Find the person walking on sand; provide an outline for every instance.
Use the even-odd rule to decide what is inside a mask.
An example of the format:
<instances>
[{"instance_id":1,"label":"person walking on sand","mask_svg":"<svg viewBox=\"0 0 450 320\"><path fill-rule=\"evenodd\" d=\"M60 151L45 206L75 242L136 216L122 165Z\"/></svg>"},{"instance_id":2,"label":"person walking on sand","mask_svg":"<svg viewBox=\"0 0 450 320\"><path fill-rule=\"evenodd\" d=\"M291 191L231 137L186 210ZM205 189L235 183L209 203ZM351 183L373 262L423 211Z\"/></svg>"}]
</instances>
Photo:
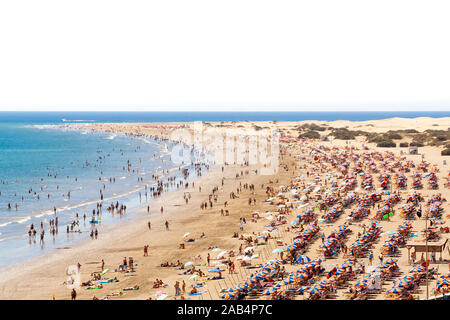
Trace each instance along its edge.
<instances>
[{"instance_id":1,"label":"person walking on sand","mask_svg":"<svg viewBox=\"0 0 450 320\"><path fill-rule=\"evenodd\" d=\"M164 210L162 205L160 210L161 214L162 216L163 214L163 212Z\"/></svg>"},{"instance_id":2,"label":"person walking on sand","mask_svg":"<svg viewBox=\"0 0 450 320\"><path fill-rule=\"evenodd\" d=\"M144 245L144 257L148 256L148 245Z\"/></svg>"},{"instance_id":3,"label":"person walking on sand","mask_svg":"<svg viewBox=\"0 0 450 320\"><path fill-rule=\"evenodd\" d=\"M149 220L148 225L149 230L151 230L151 222Z\"/></svg>"},{"instance_id":4,"label":"person walking on sand","mask_svg":"<svg viewBox=\"0 0 450 320\"><path fill-rule=\"evenodd\" d=\"M165 224L166 230L169 230L169 224L167 220L166 220Z\"/></svg>"},{"instance_id":5,"label":"person walking on sand","mask_svg":"<svg viewBox=\"0 0 450 320\"><path fill-rule=\"evenodd\" d=\"M73 287L71 294L71 300L76 300L76 298L77 294L75 289Z\"/></svg>"},{"instance_id":6,"label":"person walking on sand","mask_svg":"<svg viewBox=\"0 0 450 320\"><path fill-rule=\"evenodd\" d=\"M103 272L105 264L105 263L103 259L102 260L102 264L101 269Z\"/></svg>"},{"instance_id":7,"label":"person walking on sand","mask_svg":"<svg viewBox=\"0 0 450 320\"><path fill-rule=\"evenodd\" d=\"M210 265L210 255L208 252L207 259L207 263L209 267Z\"/></svg>"}]
</instances>

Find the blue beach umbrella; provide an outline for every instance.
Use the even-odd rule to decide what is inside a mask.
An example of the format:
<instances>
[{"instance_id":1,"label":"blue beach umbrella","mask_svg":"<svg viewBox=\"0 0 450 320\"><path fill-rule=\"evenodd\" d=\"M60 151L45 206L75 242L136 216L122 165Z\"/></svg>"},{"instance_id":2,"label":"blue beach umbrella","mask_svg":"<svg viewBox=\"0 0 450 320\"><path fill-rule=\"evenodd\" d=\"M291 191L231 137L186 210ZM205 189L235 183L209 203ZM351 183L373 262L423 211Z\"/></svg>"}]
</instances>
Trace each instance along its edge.
<instances>
[{"instance_id":1,"label":"blue beach umbrella","mask_svg":"<svg viewBox=\"0 0 450 320\"><path fill-rule=\"evenodd\" d=\"M401 293L405 291L406 290L402 287L394 287L387 291L389 293Z\"/></svg>"},{"instance_id":2,"label":"blue beach umbrella","mask_svg":"<svg viewBox=\"0 0 450 320\"><path fill-rule=\"evenodd\" d=\"M265 290L262 294L263 295L270 295L271 293L269 289Z\"/></svg>"},{"instance_id":3,"label":"blue beach umbrella","mask_svg":"<svg viewBox=\"0 0 450 320\"><path fill-rule=\"evenodd\" d=\"M308 257L304 255L302 255L298 257L296 261L296 263L307 263L311 262L311 259Z\"/></svg>"},{"instance_id":4,"label":"blue beach umbrella","mask_svg":"<svg viewBox=\"0 0 450 320\"><path fill-rule=\"evenodd\" d=\"M314 288L310 288L308 291L309 293L314 294L319 294L320 292L320 291L317 287L313 287Z\"/></svg>"},{"instance_id":5,"label":"blue beach umbrella","mask_svg":"<svg viewBox=\"0 0 450 320\"><path fill-rule=\"evenodd\" d=\"M303 280L309 278L303 273L301 273L297 275L297 279L298 278Z\"/></svg>"}]
</instances>

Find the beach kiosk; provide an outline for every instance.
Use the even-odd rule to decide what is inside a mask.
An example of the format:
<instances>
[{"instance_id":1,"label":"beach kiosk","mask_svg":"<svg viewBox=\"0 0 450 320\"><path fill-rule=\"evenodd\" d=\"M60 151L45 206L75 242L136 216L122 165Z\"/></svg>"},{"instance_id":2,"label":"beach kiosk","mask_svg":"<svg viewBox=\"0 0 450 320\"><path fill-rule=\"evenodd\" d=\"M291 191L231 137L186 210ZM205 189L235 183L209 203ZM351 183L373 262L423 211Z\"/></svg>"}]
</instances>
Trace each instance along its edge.
<instances>
[{"instance_id":1,"label":"beach kiosk","mask_svg":"<svg viewBox=\"0 0 450 320\"><path fill-rule=\"evenodd\" d=\"M413 247L415 251L417 253L425 253L427 250L427 246L428 248L428 252L431 253L431 252L440 253L440 255L439 260L442 261L442 253L445 249L449 239L445 239L439 242L432 242L427 244L424 242L420 242L408 243L407 242L406 247L408 251L408 264L410 264L411 260L409 259L410 255L410 251ZM447 246L447 250L450 255L450 250L449 246Z\"/></svg>"}]
</instances>

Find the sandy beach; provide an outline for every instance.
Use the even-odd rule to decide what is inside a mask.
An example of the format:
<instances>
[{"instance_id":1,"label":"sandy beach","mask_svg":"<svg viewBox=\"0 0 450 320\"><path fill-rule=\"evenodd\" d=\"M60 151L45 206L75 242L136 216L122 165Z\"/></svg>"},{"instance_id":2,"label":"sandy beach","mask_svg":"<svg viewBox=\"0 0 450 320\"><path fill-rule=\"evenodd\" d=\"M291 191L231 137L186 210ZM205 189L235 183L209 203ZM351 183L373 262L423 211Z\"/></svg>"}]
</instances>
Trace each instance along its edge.
<instances>
[{"instance_id":1,"label":"sandy beach","mask_svg":"<svg viewBox=\"0 0 450 320\"><path fill-rule=\"evenodd\" d=\"M305 124L364 131L368 133L385 133L391 130L449 130L450 118L426 118L406 119L394 119L366 121L239 122L203 123L204 128L220 131L229 130L277 129L281 132L279 168L274 175L260 175L262 165L219 164L195 180L194 185L164 194L150 202L150 213L145 206L137 212L136 219L115 225L102 226L99 240L88 240L69 248L59 249L47 255L5 268L0 271L0 299L70 299L71 290L65 285L67 267L81 263L81 282L92 281L91 285L77 288L77 299L150 299L221 299L226 290L237 286L259 270L242 267L242 260L252 265L264 265L273 259L283 259L277 249L284 249L296 239L300 231L295 223L297 216L308 208L314 208L314 218L302 226L305 230L315 222L321 228L308 242L302 253L312 260L321 258L319 264L324 270L311 276L308 286L328 279L327 272L347 262L349 257L340 250L331 257L324 257L320 251L322 243L320 235L327 237L340 226L346 223L351 232L340 240L349 248L374 220L382 230L368 251L373 253L373 265L378 264L383 245L405 220L401 213L413 186L413 174L423 160L427 162L427 171L420 171L422 176L434 171L438 179L438 189L430 190L427 178L423 178L423 188L416 190L422 197L421 205L424 213L431 195L440 194L442 199L450 199L449 176L449 157L441 156L442 146L424 146L418 148L418 154L410 154L409 149L397 146L402 142L412 142L410 136L399 139L395 148L377 147L375 143L367 143L362 135L351 140L299 138L298 127ZM372 211L358 222L345 218L358 207L357 202L347 205L333 222L319 221L324 213L336 204L331 204L323 211L318 208L335 182L337 187L344 186L345 174L339 177L339 166L349 160L348 174L357 164L350 155L361 156L365 153L379 171L372 172L373 188L366 192L380 194L379 204L397 193L401 199L390 208L394 214L387 219L375 219L377 204L368 208ZM193 130L194 123L132 123L110 124L83 124L83 130L94 130L170 139L173 132L180 129ZM371 266L368 254L355 257L354 267L344 282L335 288L330 283L330 293L320 297L326 299L347 299L354 293L349 291L370 272ZM370 299L404 298L404 296L386 294L401 277L410 273L411 267L406 246L400 245L393 256L384 255L385 261L393 257L396 265L395 277L386 277L377 293L364 296ZM448 241L441 255L428 266L436 269L429 281L429 291L432 296L440 276L450 273L450 252ZM422 231L425 227L425 219L412 219L406 243L423 241ZM402 189L395 185L395 174L409 161L416 166L405 172L407 187ZM288 289L299 289L295 281L281 288L276 294L263 294L263 290L247 299L272 299ZM285 270L277 275L274 285L303 266L287 262L279 265ZM343 191L339 190L339 199L355 191L362 197L362 176L355 173L355 186ZM425 280L420 280L410 295L416 299L426 297ZM136 272L117 271L124 258L133 257ZM392 187L381 191L379 178L384 171L389 172ZM448 226L449 203L442 200L442 227ZM163 263L176 263L178 260L183 266L190 260L194 263L184 267L161 267ZM194 274L183 274L194 266L206 275L192 278ZM445 242L450 233L438 231L438 243ZM217 273L207 271L213 268L222 268L221 279L211 280ZM288 298L303 300L310 294L290 294ZM107 269L100 281L93 281L93 274ZM302 191L306 186L321 187L322 191ZM242 254L249 246L252 256L244 260ZM234 263L234 274L227 270L227 260ZM363 260L365 269L363 274L355 271ZM362 160L362 172L369 172L369 165ZM177 295L174 286L178 280L182 294ZM165 285L155 287L155 279L160 279ZM148 256L144 256L144 245L149 245ZM187 203L184 197L188 192L192 196ZM268 230L277 230L267 239ZM288 251L283 251L284 258L289 255ZM209 253L211 259L208 267L207 257ZM229 214L222 214L221 210L228 210ZM119 282L108 282L116 277ZM163 224L169 222L168 231ZM259 242L247 241L251 237ZM206 202L206 208L201 208L201 204ZM188 294L194 289L198 294ZM416 262L422 257L417 253ZM298 200L307 195L307 200ZM185 292L181 288L184 280ZM162 205L165 212L159 212ZM216 256L223 252L221 259ZM418 237L410 237L411 232Z\"/></svg>"}]
</instances>

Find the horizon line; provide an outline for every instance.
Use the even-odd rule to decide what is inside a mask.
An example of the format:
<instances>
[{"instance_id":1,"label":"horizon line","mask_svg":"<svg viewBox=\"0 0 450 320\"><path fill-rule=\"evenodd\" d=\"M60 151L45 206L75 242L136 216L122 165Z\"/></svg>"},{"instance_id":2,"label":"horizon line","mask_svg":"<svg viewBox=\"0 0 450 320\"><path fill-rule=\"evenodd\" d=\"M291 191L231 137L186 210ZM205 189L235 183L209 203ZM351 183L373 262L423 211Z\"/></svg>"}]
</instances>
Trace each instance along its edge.
<instances>
[{"instance_id":1,"label":"horizon line","mask_svg":"<svg viewBox=\"0 0 450 320\"><path fill-rule=\"evenodd\" d=\"M345 112L354 112L377 113L401 113L424 112L450 112L450 110L402 110L356 110L300 110L302 111L294 110L231 110L233 111L225 110L180 110L168 110L167 111L161 110L16 110L0 110L0 113L37 113L44 112L67 113L72 112L95 113L93 112L108 113L115 112L119 113L142 112L150 113L155 112L172 112L207 113L242 113L246 112L259 113L319 113L332 112L336 113Z\"/></svg>"}]
</instances>

